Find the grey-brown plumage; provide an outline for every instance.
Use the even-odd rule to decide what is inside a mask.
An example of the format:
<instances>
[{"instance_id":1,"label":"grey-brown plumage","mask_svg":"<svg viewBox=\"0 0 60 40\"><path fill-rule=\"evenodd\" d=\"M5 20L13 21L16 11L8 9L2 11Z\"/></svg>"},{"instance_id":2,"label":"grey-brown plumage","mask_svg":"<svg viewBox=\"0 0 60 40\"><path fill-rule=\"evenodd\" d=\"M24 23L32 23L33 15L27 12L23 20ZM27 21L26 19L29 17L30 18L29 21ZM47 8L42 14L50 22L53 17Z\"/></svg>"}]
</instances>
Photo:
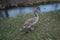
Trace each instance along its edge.
<instances>
[{"instance_id":1,"label":"grey-brown plumage","mask_svg":"<svg viewBox=\"0 0 60 40\"><path fill-rule=\"evenodd\" d=\"M34 26L32 29L32 25L34 25L38 22L39 18L37 11L38 9L39 11L39 7L36 7L35 11L34 12L35 17L27 19L23 25L21 29L20 27L20 30L23 30L27 28L28 29L34 30Z\"/></svg>"}]
</instances>

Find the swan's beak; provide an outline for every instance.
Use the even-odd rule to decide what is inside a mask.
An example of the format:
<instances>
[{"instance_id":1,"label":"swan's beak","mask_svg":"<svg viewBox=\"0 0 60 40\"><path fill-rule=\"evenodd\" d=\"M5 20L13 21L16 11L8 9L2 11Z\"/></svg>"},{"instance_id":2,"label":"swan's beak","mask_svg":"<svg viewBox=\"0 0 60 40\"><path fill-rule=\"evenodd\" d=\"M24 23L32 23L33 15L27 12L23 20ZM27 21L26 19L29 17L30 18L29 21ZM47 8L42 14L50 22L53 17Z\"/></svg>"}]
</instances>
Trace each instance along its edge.
<instances>
[{"instance_id":1,"label":"swan's beak","mask_svg":"<svg viewBox=\"0 0 60 40\"><path fill-rule=\"evenodd\" d=\"M37 7L38 10L40 10L40 7Z\"/></svg>"}]
</instances>

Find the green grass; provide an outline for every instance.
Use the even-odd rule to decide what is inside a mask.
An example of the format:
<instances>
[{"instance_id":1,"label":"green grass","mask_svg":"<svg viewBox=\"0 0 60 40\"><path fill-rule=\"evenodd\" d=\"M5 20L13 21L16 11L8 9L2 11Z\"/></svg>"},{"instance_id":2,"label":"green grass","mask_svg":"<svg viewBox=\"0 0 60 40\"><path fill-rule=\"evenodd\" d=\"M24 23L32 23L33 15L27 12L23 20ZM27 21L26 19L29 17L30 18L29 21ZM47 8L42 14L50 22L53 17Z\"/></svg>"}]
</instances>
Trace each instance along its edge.
<instances>
[{"instance_id":1,"label":"green grass","mask_svg":"<svg viewBox=\"0 0 60 40\"><path fill-rule=\"evenodd\" d=\"M8 19L4 20L1 22L0 23L0 40L60 40L60 10L57 11L49 12L48 12L40 14L39 13L40 18L38 23L35 25L33 26L36 26L34 31L28 34L25 35L24 36L22 31L21 33L19 29L25 21L27 19L33 17L33 15L28 15L19 17L15 19Z\"/></svg>"}]
</instances>

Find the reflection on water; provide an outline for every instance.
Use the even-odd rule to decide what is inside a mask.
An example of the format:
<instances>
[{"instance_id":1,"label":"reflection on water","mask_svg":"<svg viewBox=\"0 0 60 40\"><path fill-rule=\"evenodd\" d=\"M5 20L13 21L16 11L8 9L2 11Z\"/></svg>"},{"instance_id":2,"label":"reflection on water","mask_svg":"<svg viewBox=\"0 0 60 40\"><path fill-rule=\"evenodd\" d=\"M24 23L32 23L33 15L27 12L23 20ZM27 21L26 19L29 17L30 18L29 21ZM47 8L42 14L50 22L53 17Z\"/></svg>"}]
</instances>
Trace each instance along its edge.
<instances>
[{"instance_id":1,"label":"reflection on water","mask_svg":"<svg viewBox=\"0 0 60 40\"><path fill-rule=\"evenodd\" d=\"M33 13L34 11L35 6L33 7L20 7L12 9L9 9L8 12L9 16L15 18L20 14ZM47 12L56 10L60 9L60 3L56 3L58 4L49 4L43 5L39 5L40 9L40 12ZM4 14L4 10L2 13Z\"/></svg>"}]
</instances>

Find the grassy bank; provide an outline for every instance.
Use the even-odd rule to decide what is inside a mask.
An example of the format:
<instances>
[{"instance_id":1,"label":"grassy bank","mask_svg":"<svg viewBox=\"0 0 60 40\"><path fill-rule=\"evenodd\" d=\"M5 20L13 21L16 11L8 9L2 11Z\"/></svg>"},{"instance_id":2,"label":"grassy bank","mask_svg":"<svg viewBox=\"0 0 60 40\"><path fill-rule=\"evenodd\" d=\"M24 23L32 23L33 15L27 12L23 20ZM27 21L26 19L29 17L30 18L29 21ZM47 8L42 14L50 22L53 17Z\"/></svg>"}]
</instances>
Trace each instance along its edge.
<instances>
[{"instance_id":1,"label":"grassy bank","mask_svg":"<svg viewBox=\"0 0 60 40\"><path fill-rule=\"evenodd\" d=\"M33 17L33 15L28 15L19 17L15 19L7 19L1 22L0 23L0 40L60 40L60 10L56 11L50 12L39 14L40 18L39 21L40 22L35 25L33 26L36 26L34 31L28 34L24 35L23 36L23 32L20 32L19 27L21 27L21 26L24 22L26 19Z\"/></svg>"}]
</instances>

